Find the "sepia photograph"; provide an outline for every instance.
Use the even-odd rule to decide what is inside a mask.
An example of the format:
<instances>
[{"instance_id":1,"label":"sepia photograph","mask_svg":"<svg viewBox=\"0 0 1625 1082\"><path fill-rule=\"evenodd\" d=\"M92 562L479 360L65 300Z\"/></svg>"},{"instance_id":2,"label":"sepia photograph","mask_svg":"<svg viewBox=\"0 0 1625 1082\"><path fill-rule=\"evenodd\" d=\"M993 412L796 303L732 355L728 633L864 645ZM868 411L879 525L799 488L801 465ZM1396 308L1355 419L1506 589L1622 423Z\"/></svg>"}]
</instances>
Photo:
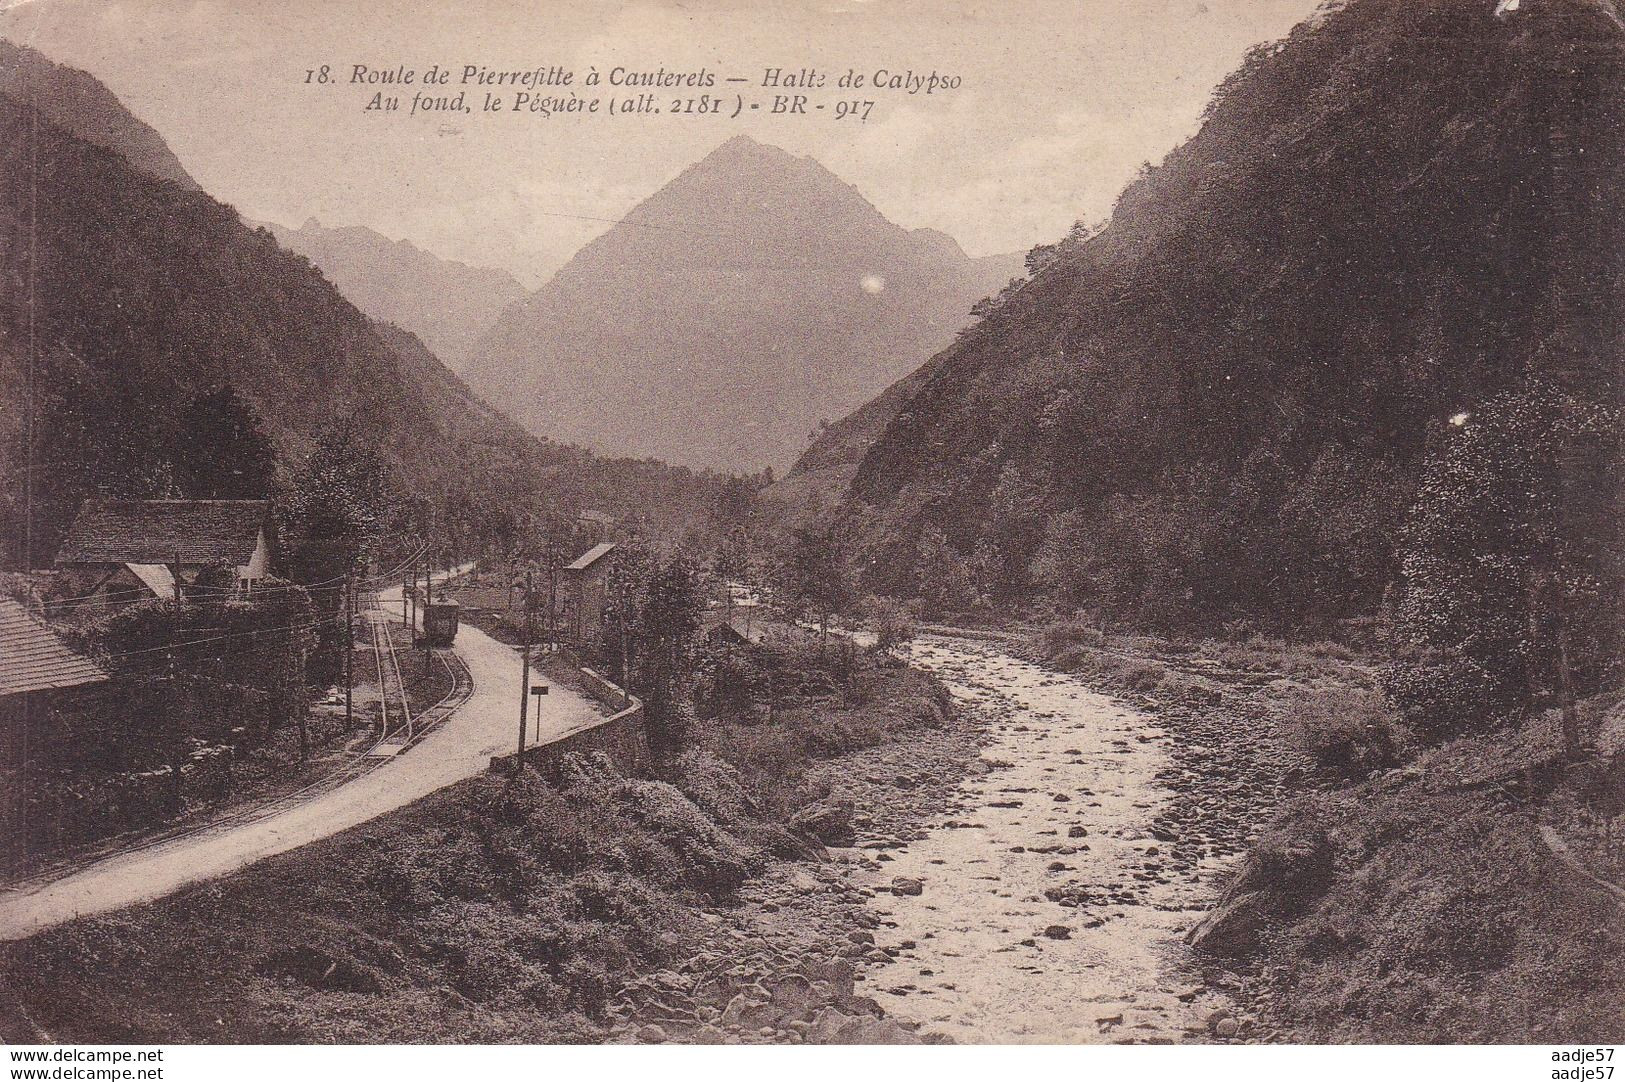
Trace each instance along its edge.
<instances>
[{"instance_id":1,"label":"sepia photograph","mask_svg":"<svg viewBox=\"0 0 1625 1082\"><path fill-rule=\"evenodd\" d=\"M0 0L0 1055L8 1080L534 1076L537 1070L849 1071L1302 1078L1457 1076L1609 1082L1625 1032L1625 524L1621 504L1625 289L1625 9L1605 0ZM995 1061L885 1046L1028 1046Z\"/></svg>"}]
</instances>

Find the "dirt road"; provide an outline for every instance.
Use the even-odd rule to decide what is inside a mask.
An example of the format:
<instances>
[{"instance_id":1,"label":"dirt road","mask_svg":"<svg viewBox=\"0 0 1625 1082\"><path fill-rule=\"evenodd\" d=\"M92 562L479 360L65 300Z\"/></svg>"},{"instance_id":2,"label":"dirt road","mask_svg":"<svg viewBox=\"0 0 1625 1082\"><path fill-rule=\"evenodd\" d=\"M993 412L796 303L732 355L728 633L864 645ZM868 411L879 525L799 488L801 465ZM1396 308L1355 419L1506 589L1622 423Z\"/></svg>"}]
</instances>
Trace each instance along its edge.
<instances>
[{"instance_id":1,"label":"dirt road","mask_svg":"<svg viewBox=\"0 0 1625 1082\"><path fill-rule=\"evenodd\" d=\"M472 674L474 690L470 699L411 750L339 788L266 817L205 830L104 858L50 882L28 884L0 895L0 941L19 939L80 916L106 912L161 897L189 884L228 874L249 864L350 828L487 769L491 756L511 751L516 739L521 666L516 651L465 625L458 634L455 650ZM600 716L592 704L566 688L556 687L540 702L542 743L562 735ZM378 600L399 619L399 588Z\"/></svg>"}]
</instances>

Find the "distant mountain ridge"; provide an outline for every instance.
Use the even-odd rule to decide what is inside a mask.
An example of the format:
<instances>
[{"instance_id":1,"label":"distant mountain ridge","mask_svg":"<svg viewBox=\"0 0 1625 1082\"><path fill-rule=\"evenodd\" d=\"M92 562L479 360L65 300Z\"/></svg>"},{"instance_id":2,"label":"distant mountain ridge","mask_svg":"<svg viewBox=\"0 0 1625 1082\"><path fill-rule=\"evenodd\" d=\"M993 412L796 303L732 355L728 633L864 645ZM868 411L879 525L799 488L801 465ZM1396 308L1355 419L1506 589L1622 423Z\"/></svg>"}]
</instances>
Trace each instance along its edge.
<instances>
[{"instance_id":1,"label":"distant mountain ridge","mask_svg":"<svg viewBox=\"0 0 1625 1082\"><path fill-rule=\"evenodd\" d=\"M1001 288L1019 265L1014 256L972 260L945 233L903 229L889 222L855 189L814 161L740 136L727 141L627 214L624 220L584 248L542 288L510 308L481 343L465 371L474 388L507 408L532 431L614 453L647 455L694 467L747 471L788 466L820 421L843 415L951 340L976 300Z\"/></svg>"},{"instance_id":2,"label":"distant mountain ridge","mask_svg":"<svg viewBox=\"0 0 1625 1082\"><path fill-rule=\"evenodd\" d=\"M0 38L0 91L22 104L38 107L41 117L88 142L122 155L135 169L188 190L198 190L198 185L156 131L135 117L104 85L87 73L54 62L32 48Z\"/></svg>"},{"instance_id":3,"label":"distant mountain ridge","mask_svg":"<svg viewBox=\"0 0 1625 1082\"><path fill-rule=\"evenodd\" d=\"M410 240L395 241L362 226L325 227L311 217L298 230L268 222L263 225L285 247L310 259L362 312L415 333L434 354L455 371L460 370L475 345L508 306L528 295L528 291L508 272L444 259L415 246Z\"/></svg>"}]
</instances>

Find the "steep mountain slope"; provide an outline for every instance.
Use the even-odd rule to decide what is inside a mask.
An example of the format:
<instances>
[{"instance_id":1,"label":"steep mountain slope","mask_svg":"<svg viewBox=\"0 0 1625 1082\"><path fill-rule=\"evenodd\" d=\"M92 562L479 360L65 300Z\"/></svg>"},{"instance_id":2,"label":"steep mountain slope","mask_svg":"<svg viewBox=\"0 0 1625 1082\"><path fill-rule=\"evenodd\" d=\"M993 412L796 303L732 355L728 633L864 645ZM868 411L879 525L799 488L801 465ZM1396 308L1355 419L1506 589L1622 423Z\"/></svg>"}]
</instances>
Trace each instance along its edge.
<instances>
[{"instance_id":1,"label":"steep mountain slope","mask_svg":"<svg viewBox=\"0 0 1625 1082\"><path fill-rule=\"evenodd\" d=\"M856 411L823 429L810 447L798 458L789 472L762 491L764 501L781 527L789 528L838 508L846 497L864 457L914 395L931 377L947 354L939 354Z\"/></svg>"},{"instance_id":2,"label":"steep mountain slope","mask_svg":"<svg viewBox=\"0 0 1625 1082\"><path fill-rule=\"evenodd\" d=\"M689 465L744 470L787 466L819 421L844 415L947 342L972 303L1004 283L1012 272L1010 259L970 260L945 235L926 230L906 231L890 223L855 190L819 165L741 136L730 140L633 210L623 222L586 247L544 287L504 315L465 369L473 386L540 434Z\"/></svg>"},{"instance_id":3,"label":"steep mountain slope","mask_svg":"<svg viewBox=\"0 0 1625 1082\"><path fill-rule=\"evenodd\" d=\"M478 340L508 306L526 296L528 291L507 272L441 259L405 240L395 241L362 227L327 228L310 218L297 230L270 223L265 226L281 245L310 259L362 312L414 332L451 369L459 370Z\"/></svg>"},{"instance_id":4,"label":"steep mountain slope","mask_svg":"<svg viewBox=\"0 0 1625 1082\"><path fill-rule=\"evenodd\" d=\"M1528 0L1511 10L1490 0L1355 0L1302 24L1282 43L1257 49L1217 94L1200 133L1127 189L1104 233L1063 243L1051 262L932 362L862 457L848 499L874 585L909 592L917 586L920 531L932 525L998 589L1042 584L1155 620L1244 614L1285 623L1368 610L1391 579L1395 530L1413 491L1421 452L1481 399L1540 374L1592 399L1618 400L1625 234L1621 179L1622 30L1611 5L1597 0Z\"/></svg>"},{"instance_id":5,"label":"steep mountain slope","mask_svg":"<svg viewBox=\"0 0 1625 1082\"><path fill-rule=\"evenodd\" d=\"M703 507L712 481L644 463L600 463L578 449L539 442L477 399L410 334L366 318L308 263L207 195L138 172L124 157L57 127L8 95L0 94L0 564L46 563L81 500L92 493L138 497L168 495L188 462L215 450L197 443L182 421L188 406L229 385L255 409L274 445L278 471L286 479L325 433L350 432L357 446L377 447L401 531L449 545L473 546L510 533L523 510L547 507L564 514L587 498L612 512L648 509L681 511L685 498ZM32 552L23 554L25 507L32 509Z\"/></svg>"},{"instance_id":6,"label":"steep mountain slope","mask_svg":"<svg viewBox=\"0 0 1625 1082\"><path fill-rule=\"evenodd\" d=\"M156 131L133 116L103 84L85 72L53 62L35 50L0 38L0 92L24 104L35 103L43 119L61 127L85 141L120 154L138 171L194 191L199 187Z\"/></svg>"}]
</instances>

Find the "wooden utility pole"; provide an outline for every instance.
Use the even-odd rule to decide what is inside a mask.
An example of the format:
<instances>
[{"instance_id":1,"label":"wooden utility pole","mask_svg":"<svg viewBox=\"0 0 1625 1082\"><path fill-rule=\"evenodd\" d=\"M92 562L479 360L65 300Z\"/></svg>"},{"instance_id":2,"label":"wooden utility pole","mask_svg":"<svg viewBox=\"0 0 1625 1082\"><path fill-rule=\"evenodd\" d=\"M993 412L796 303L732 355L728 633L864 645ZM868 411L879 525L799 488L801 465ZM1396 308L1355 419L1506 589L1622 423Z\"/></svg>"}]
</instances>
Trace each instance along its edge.
<instances>
[{"instance_id":1,"label":"wooden utility pole","mask_svg":"<svg viewBox=\"0 0 1625 1082\"><path fill-rule=\"evenodd\" d=\"M424 659L425 672L430 668L432 649L428 636L427 610L432 602L432 562L426 565L424 574L425 597L420 609L422 615Z\"/></svg>"},{"instance_id":2,"label":"wooden utility pole","mask_svg":"<svg viewBox=\"0 0 1625 1082\"><path fill-rule=\"evenodd\" d=\"M530 654L532 634L532 589L533 573L527 570L524 598L524 628L522 652L522 664L521 691L518 733L518 746L515 771L516 775L523 769L523 761L522 757L526 740L530 669Z\"/></svg>"},{"instance_id":3,"label":"wooden utility pole","mask_svg":"<svg viewBox=\"0 0 1625 1082\"><path fill-rule=\"evenodd\" d=\"M354 729L353 697L353 627L351 608L353 585L351 572L347 571L345 578L343 604L343 623L345 699L347 729Z\"/></svg>"},{"instance_id":4,"label":"wooden utility pole","mask_svg":"<svg viewBox=\"0 0 1625 1082\"><path fill-rule=\"evenodd\" d=\"M403 623L407 623L410 628L410 619L408 615L408 590L405 576L403 574L402 585L402 613Z\"/></svg>"},{"instance_id":5,"label":"wooden utility pole","mask_svg":"<svg viewBox=\"0 0 1625 1082\"><path fill-rule=\"evenodd\" d=\"M550 649L556 653L559 645L557 619L557 584L560 556L556 546L550 545L548 551L549 592L548 599L548 624Z\"/></svg>"},{"instance_id":6,"label":"wooden utility pole","mask_svg":"<svg viewBox=\"0 0 1625 1082\"><path fill-rule=\"evenodd\" d=\"M623 600L619 622L620 626L621 656L621 686L623 693L623 709L630 707L629 662L628 635L628 612L629 604L628 600Z\"/></svg>"}]
</instances>

